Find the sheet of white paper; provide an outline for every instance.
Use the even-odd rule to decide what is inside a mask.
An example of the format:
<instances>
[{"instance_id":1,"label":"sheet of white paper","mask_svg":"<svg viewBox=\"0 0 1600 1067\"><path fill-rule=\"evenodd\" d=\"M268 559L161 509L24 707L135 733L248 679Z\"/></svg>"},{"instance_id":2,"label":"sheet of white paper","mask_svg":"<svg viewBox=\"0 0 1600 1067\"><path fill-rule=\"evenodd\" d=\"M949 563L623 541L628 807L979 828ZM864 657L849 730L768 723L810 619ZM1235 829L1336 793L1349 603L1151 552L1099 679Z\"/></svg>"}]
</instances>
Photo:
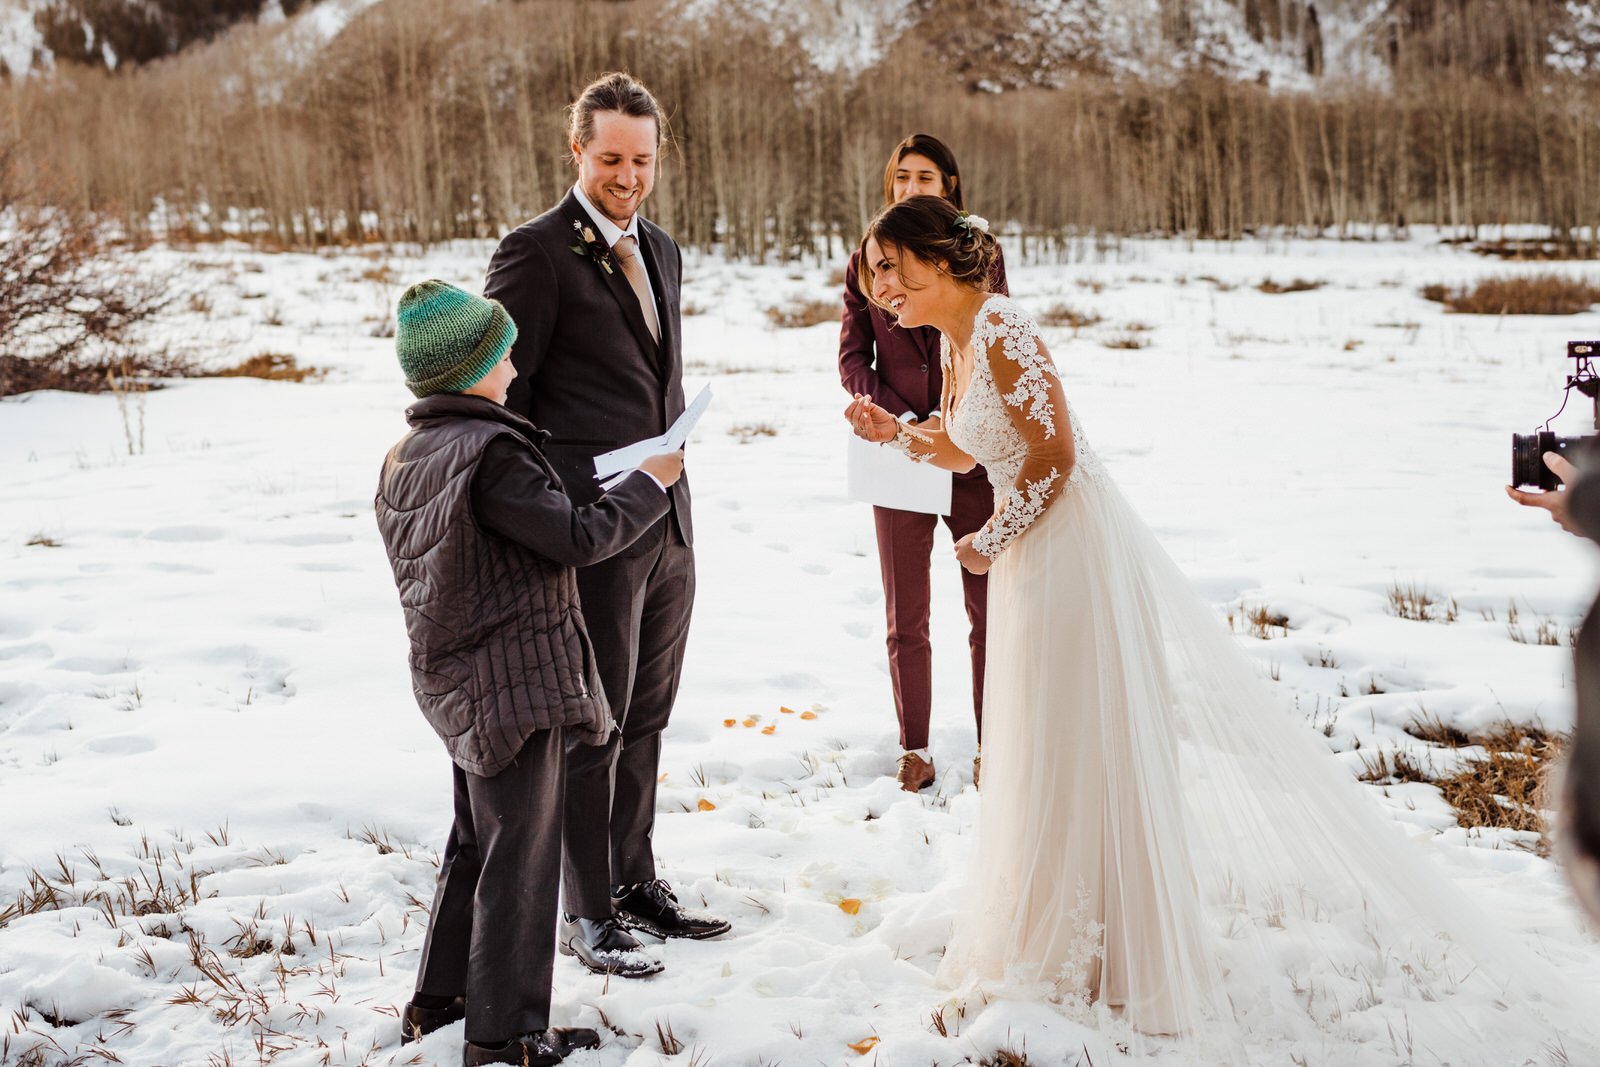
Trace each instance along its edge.
<instances>
[{"instance_id":1,"label":"sheet of white paper","mask_svg":"<svg viewBox=\"0 0 1600 1067\"><path fill-rule=\"evenodd\" d=\"M863 440L851 434L847 448L847 494L850 499L894 509L942 515L950 514L952 498L952 474L926 463L915 462L897 450Z\"/></svg>"},{"instance_id":2,"label":"sheet of white paper","mask_svg":"<svg viewBox=\"0 0 1600 1067\"><path fill-rule=\"evenodd\" d=\"M665 434L643 440L593 457L597 478L602 479L636 469L643 460L652 456L674 451L682 446L709 405L712 393L709 383L700 392ZM606 488L614 484L613 480L605 483Z\"/></svg>"}]
</instances>

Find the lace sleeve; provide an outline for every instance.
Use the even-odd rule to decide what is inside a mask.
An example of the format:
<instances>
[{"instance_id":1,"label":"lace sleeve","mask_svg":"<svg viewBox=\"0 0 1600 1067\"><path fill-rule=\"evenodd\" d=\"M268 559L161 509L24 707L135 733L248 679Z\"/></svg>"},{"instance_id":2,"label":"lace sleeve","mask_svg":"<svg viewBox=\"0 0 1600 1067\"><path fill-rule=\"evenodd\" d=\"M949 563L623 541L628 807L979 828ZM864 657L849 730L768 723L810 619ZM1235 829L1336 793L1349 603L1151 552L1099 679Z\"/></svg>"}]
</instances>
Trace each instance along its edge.
<instances>
[{"instance_id":1,"label":"lace sleeve","mask_svg":"<svg viewBox=\"0 0 1600 1067\"><path fill-rule=\"evenodd\" d=\"M1032 524L1061 491L1076 462L1073 435L1060 377L1030 322L1020 317L991 312L982 321L988 368L1011 423L1026 443L1026 455L1012 487L1004 496L991 520L974 537L973 548L992 560Z\"/></svg>"},{"instance_id":2,"label":"lace sleeve","mask_svg":"<svg viewBox=\"0 0 1600 1067\"><path fill-rule=\"evenodd\" d=\"M942 429L933 429L927 425L915 425L901 420L897 425L895 437L884 444L903 453L915 461L929 463L942 469L963 473L972 469L976 464L976 460L956 446Z\"/></svg>"}]
</instances>

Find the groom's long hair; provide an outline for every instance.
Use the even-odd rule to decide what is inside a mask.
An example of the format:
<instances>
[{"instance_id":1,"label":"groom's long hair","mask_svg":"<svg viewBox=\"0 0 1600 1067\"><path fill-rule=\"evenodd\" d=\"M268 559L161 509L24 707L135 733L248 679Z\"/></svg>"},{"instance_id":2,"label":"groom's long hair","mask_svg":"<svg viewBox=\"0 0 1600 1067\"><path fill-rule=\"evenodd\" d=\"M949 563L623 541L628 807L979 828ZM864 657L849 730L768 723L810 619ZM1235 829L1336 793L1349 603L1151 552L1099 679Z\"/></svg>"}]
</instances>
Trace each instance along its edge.
<instances>
[{"instance_id":1,"label":"groom's long hair","mask_svg":"<svg viewBox=\"0 0 1600 1067\"><path fill-rule=\"evenodd\" d=\"M627 72L607 72L585 87L574 102L567 109L569 142L585 148L594 138L594 115L599 112L616 111L628 116L653 118L656 124L658 150L669 141L669 129L666 116L658 101L646 87Z\"/></svg>"}]
</instances>

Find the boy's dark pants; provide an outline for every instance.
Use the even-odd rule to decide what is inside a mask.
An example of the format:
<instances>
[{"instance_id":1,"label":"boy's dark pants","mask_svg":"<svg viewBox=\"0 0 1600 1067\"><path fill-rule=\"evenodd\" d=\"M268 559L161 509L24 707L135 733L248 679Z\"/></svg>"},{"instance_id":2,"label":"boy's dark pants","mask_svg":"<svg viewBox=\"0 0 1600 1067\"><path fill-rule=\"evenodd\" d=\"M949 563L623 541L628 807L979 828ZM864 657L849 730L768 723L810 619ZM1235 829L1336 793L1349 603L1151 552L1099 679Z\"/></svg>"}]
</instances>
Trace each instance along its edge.
<instances>
[{"instance_id":1,"label":"boy's dark pants","mask_svg":"<svg viewBox=\"0 0 1600 1067\"><path fill-rule=\"evenodd\" d=\"M465 1039L480 1044L510 1039L548 1028L560 877L565 760L563 730L559 727L531 734L514 761L498 775L485 778L453 767L455 816L442 859L429 929L425 938L416 989L420 995L467 997Z\"/></svg>"}]
</instances>

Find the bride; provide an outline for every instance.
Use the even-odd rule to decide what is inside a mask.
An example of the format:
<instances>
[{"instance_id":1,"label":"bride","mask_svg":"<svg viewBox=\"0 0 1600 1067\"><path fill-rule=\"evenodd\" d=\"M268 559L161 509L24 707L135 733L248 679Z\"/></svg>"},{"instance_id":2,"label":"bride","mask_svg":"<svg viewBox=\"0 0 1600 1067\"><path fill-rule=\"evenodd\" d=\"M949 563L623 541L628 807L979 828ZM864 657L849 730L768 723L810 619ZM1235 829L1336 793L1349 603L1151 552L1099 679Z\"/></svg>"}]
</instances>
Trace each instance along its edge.
<instances>
[{"instance_id":1,"label":"bride","mask_svg":"<svg viewBox=\"0 0 1600 1067\"><path fill-rule=\"evenodd\" d=\"M845 410L855 434L956 472L984 463L996 488L996 510L986 525L954 546L965 568L990 575L984 782L970 888L940 968L943 982L988 997L1048 998L1137 1051L1194 1062L1519 1064L1600 1062L1575 996L1550 964L1478 910L1302 725L1283 712L1242 653L1120 493L1085 439L1039 330L1015 302L985 290L996 245L983 220L925 195L888 207L871 223L862 245L861 289L907 326L932 325L941 330L944 391L939 422L903 423L861 394Z\"/></svg>"}]
</instances>

